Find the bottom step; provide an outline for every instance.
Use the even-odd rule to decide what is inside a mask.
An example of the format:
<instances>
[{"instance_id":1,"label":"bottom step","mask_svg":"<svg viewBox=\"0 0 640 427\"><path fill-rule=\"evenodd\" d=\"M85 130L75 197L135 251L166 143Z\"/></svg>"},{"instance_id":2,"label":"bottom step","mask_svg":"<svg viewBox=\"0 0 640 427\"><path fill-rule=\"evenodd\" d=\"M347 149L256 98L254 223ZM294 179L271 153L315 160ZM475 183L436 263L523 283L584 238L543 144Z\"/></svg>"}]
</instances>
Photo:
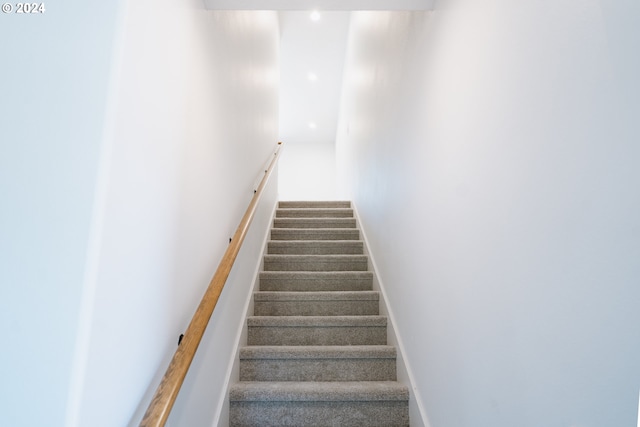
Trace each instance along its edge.
<instances>
[{"instance_id":1,"label":"bottom step","mask_svg":"<svg viewBox=\"0 0 640 427\"><path fill-rule=\"evenodd\" d=\"M342 426L365 427L409 427L409 414L408 405L409 393L407 387L395 382L384 382L366 381L364 382L241 382L231 387L230 394L230 427L308 426L319 427L337 427Z\"/></svg>"}]
</instances>

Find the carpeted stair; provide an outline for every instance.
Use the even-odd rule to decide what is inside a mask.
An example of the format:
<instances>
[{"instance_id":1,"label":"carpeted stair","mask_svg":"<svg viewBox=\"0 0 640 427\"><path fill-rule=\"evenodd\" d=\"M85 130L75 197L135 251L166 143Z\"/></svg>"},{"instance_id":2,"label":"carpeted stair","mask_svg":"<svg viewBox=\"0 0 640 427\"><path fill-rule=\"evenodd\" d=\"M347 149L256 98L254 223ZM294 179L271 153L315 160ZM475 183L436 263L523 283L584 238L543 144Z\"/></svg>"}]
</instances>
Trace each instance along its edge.
<instances>
[{"instance_id":1,"label":"carpeted stair","mask_svg":"<svg viewBox=\"0 0 640 427\"><path fill-rule=\"evenodd\" d=\"M408 402L409 396L408 388L396 381L396 349L387 345L387 318L379 315L379 293L372 290L373 280L350 202L279 202L260 278L260 291L254 295L254 316L248 317L248 346L240 348L240 382L232 386L230 392L230 427L306 426L321 427L355 426L380 427L409 426Z\"/></svg>"}]
</instances>

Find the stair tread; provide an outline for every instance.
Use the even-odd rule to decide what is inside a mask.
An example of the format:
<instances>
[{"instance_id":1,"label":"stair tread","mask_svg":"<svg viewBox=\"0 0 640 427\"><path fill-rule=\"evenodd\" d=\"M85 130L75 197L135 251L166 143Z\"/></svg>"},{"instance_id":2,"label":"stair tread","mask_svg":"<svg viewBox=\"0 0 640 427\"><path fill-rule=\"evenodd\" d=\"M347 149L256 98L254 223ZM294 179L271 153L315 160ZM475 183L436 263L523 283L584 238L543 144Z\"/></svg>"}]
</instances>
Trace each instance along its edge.
<instances>
[{"instance_id":1,"label":"stair tread","mask_svg":"<svg viewBox=\"0 0 640 427\"><path fill-rule=\"evenodd\" d=\"M322 246L326 247L347 246L356 246L363 247L363 242L359 240L269 240L267 245L274 246L302 246L306 247L311 246Z\"/></svg>"},{"instance_id":2,"label":"stair tread","mask_svg":"<svg viewBox=\"0 0 640 427\"><path fill-rule=\"evenodd\" d=\"M291 260L310 261L333 260L366 260L368 259L367 255L357 254L265 254L264 257L265 259L274 260Z\"/></svg>"},{"instance_id":3,"label":"stair tread","mask_svg":"<svg viewBox=\"0 0 640 427\"><path fill-rule=\"evenodd\" d=\"M335 346L328 345L324 346L245 346L240 349L240 360L257 359L360 359L379 358L395 359L397 354L395 347L387 345Z\"/></svg>"},{"instance_id":4,"label":"stair tread","mask_svg":"<svg viewBox=\"0 0 640 427\"><path fill-rule=\"evenodd\" d=\"M282 207L277 207L276 212L280 211L283 212L298 212L296 211L305 212L353 212L353 208L349 207L336 207L326 208L314 206L309 207L301 208L286 207L284 208Z\"/></svg>"},{"instance_id":5,"label":"stair tread","mask_svg":"<svg viewBox=\"0 0 640 427\"><path fill-rule=\"evenodd\" d=\"M231 401L341 401L345 402L352 401L407 401L409 397L408 387L395 381L368 381L334 382L291 381L277 382L273 381L253 382L238 382L230 387L229 397Z\"/></svg>"},{"instance_id":6,"label":"stair tread","mask_svg":"<svg viewBox=\"0 0 640 427\"><path fill-rule=\"evenodd\" d=\"M321 245L325 246L348 245L363 245L363 242L360 240L321 240L269 240L267 244L282 245ZM345 230L343 229L337 229L340 230Z\"/></svg>"},{"instance_id":7,"label":"stair tread","mask_svg":"<svg viewBox=\"0 0 640 427\"><path fill-rule=\"evenodd\" d=\"M319 291L365 291L372 290L373 280L373 272L364 270L359 271L347 270L345 271L266 271L260 272L259 278L260 282L260 291L298 291L302 292Z\"/></svg>"},{"instance_id":8,"label":"stair tread","mask_svg":"<svg viewBox=\"0 0 640 427\"><path fill-rule=\"evenodd\" d=\"M274 228L290 228L299 229L301 228L306 229L310 228L314 229L318 228L322 229L331 228L343 228L352 229L356 228L356 222L355 218L335 218L331 217L311 218L287 217L276 217L274 220Z\"/></svg>"},{"instance_id":9,"label":"stair tread","mask_svg":"<svg viewBox=\"0 0 640 427\"><path fill-rule=\"evenodd\" d=\"M379 291L289 291L259 291L254 294L254 301L348 301L379 300Z\"/></svg>"},{"instance_id":10,"label":"stair tread","mask_svg":"<svg viewBox=\"0 0 640 427\"><path fill-rule=\"evenodd\" d=\"M386 327L387 323L387 316L373 315L357 315L353 316L249 316L246 324L250 327L348 327L352 326L357 327Z\"/></svg>"},{"instance_id":11,"label":"stair tread","mask_svg":"<svg viewBox=\"0 0 640 427\"><path fill-rule=\"evenodd\" d=\"M313 207L320 208L324 207L329 208L351 208L351 201L280 201L278 204L278 208L302 208Z\"/></svg>"},{"instance_id":12,"label":"stair tread","mask_svg":"<svg viewBox=\"0 0 640 427\"><path fill-rule=\"evenodd\" d=\"M366 271L368 268L368 257L365 255L351 254L326 254L322 255L308 254L269 254L264 256L263 268L267 271Z\"/></svg>"},{"instance_id":13,"label":"stair tread","mask_svg":"<svg viewBox=\"0 0 640 427\"><path fill-rule=\"evenodd\" d=\"M362 278L362 277L369 278L373 278L373 273L370 271L261 271L260 276L275 278L296 279L306 280L311 279L337 278L341 279Z\"/></svg>"},{"instance_id":14,"label":"stair tread","mask_svg":"<svg viewBox=\"0 0 640 427\"><path fill-rule=\"evenodd\" d=\"M302 259L307 258L311 260L315 260L324 258L331 259L337 259L341 258L348 259L368 259L368 255L358 254L265 254L264 256L268 258L278 259L279 258L283 259L286 258L297 258Z\"/></svg>"},{"instance_id":15,"label":"stair tread","mask_svg":"<svg viewBox=\"0 0 640 427\"><path fill-rule=\"evenodd\" d=\"M354 212L352 208L321 208L311 207L309 208L278 208L276 211L276 218L351 218L354 216Z\"/></svg>"},{"instance_id":16,"label":"stair tread","mask_svg":"<svg viewBox=\"0 0 640 427\"><path fill-rule=\"evenodd\" d=\"M329 227L313 228L293 227L272 227L271 230L276 231L280 231L284 230L289 231L315 232L324 232L328 231L345 232L349 232L358 231L358 228Z\"/></svg>"},{"instance_id":17,"label":"stair tread","mask_svg":"<svg viewBox=\"0 0 640 427\"><path fill-rule=\"evenodd\" d=\"M358 240L270 240L267 245L267 254L297 254L301 255L308 254L315 254L319 255L328 254L350 254L359 255L364 254L364 245L362 241Z\"/></svg>"},{"instance_id":18,"label":"stair tread","mask_svg":"<svg viewBox=\"0 0 640 427\"><path fill-rule=\"evenodd\" d=\"M358 228L283 228L273 227L271 230L271 240L284 240L288 241L307 240L360 240L360 234Z\"/></svg>"}]
</instances>

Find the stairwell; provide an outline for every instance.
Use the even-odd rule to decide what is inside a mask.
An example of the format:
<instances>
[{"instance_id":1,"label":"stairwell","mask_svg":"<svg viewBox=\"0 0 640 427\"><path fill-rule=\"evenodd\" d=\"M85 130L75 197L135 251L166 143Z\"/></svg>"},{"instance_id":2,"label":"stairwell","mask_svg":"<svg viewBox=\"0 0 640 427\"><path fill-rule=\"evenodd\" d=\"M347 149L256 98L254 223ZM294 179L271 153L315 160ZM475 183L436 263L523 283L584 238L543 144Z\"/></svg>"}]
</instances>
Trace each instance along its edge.
<instances>
[{"instance_id":1,"label":"stairwell","mask_svg":"<svg viewBox=\"0 0 640 427\"><path fill-rule=\"evenodd\" d=\"M387 345L387 318L379 315L379 293L373 290L373 273L368 270L368 261L350 202L279 202L259 282L259 290L254 296L254 315L247 319L248 345L240 349L240 382L230 388L230 427L307 426L321 427L350 426L409 426L408 388L396 381L396 348Z\"/></svg>"}]
</instances>

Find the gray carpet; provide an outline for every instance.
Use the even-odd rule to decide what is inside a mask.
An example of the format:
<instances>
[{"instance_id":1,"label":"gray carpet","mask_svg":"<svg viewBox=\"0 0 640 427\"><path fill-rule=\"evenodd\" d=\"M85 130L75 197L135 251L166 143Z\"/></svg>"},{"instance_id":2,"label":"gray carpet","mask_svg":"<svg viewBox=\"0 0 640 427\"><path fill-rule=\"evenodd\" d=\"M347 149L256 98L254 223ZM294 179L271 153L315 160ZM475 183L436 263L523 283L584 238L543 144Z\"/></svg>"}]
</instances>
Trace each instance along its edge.
<instances>
[{"instance_id":1,"label":"gray carpet","mask_svg":"<svg viewBox=\"0 0 640 427\"><path fill-rule=\"evenodd\" d=\"M230 395L230 427L310 426L319 427L357 426L378 427L409 426L408 402L409 389L396 381L396 349L387 345L387 319L379 314L379 292L372 291L373 275L368 269L368 261L350 202L279 202L260 278L260 290L254 296L254 316L248 317L248 346L240 348L240 382L231 386Z\"/></svg>"}]
</instances>

